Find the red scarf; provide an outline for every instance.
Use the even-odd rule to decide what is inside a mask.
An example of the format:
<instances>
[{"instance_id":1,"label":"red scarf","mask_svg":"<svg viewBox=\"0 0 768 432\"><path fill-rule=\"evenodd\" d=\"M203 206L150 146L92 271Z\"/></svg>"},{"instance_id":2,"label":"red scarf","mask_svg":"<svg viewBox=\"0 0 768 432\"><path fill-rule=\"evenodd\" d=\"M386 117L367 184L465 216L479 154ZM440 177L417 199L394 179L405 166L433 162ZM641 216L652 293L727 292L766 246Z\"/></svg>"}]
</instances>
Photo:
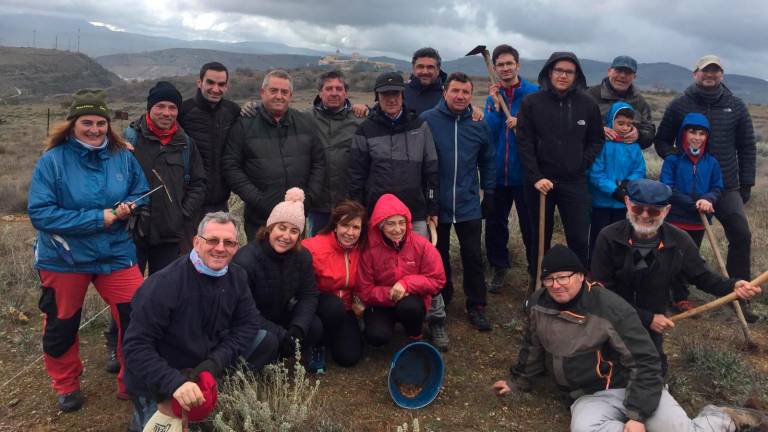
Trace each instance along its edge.
<instances>
[{"instance_id":1,"label":"red scarf","mask_svg":"<svg viewBox=\"0 0 768 432\"><path fill-rule=\"evenodd\" d=\"M177 122L174 122L170 128L166 130L159 129L152 121L148 112L146 115L146 122L150 131L154 135L158 138L162 145L167 145L172 139L174 134L177 132L178 128Z\"/></svg>"}]
</instances>

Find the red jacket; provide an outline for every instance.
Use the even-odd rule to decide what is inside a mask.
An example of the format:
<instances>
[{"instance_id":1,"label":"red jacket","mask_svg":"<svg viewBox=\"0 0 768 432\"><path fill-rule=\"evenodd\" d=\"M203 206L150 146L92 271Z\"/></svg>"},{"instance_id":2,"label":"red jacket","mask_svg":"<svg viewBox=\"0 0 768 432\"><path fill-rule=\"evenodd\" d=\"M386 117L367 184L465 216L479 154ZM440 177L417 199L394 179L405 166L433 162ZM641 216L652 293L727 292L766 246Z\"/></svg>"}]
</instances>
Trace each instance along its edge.
<instances>
[{"instance_id":1,"label":"red jacket","mask_svg":"<svg viewBox=\"0 0 768 432\"><path fill-rule=\"evenodd\" d=\"M312 260L317 286L320 292L337 296L341 299L346 309L350 310L352 306L352 292L357 282L357 272L360 255L360 249L356 247L350 250L344 249L339 244L333 231L306 239L302 243L312 255Z\"/></svg>"},{"instance_id":2,"label":"red jacket","mask_svg":"<svg viewBox=\"0 0 768 432\"><path fill-rule=\"evenodd\" d=\"M380 197L373 211L370 222L367 246L361 255L358 271L358 282L355 293L366 306L382 306L391 307L395 304L390 298L389 293L392 286L397 282L401 283L409 295L422 296L427 310L429 310L432 296L438 293L446 282L445 274L440 255L435 247L425 238L412 232L411 214L408 208L392 194L385 194ZM382 231L379 226L383 220L395 215L405 215L407 222L407 231L401 247L398 251L391 243L384 240Z\"/></svg>"}]
</instances>

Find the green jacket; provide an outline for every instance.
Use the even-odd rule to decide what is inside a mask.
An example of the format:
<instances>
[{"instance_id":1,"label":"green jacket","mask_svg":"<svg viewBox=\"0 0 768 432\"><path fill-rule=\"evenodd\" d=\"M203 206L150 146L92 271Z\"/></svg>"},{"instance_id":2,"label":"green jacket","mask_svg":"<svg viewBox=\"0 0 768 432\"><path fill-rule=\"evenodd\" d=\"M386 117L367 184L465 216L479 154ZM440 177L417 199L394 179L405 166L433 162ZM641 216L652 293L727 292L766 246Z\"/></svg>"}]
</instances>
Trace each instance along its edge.
<instances>
[{"instance_id":1,"label":"green jacket","mask_svg":"<svg viewBox=\"0 0 768 432\"><path fill-rule=\"evenodd\" d=\"M319 194L313 205L313 211L324 212L330 212L338 202L349 197L348 190L348 170L352 143L355 131L363 119L356 118L352 112L350 103L347 99L341 111L334 113L324 108L318 96L313 103L312 117L317 127L318 136L325 150L326 174Z\"/></svg>"},{"instance_id":2,"label":"green jacket","mask_svg":"<svg viewBox=\"0 0 768 432\"><path fill-rule=\"evenodd\" d=\"M633 308L616 294L595 283L585 283L577 296L567 304L557 304L544 289L537 290L530 298L529 323L516 364L511 371L513 379L531 377L547 371L561 389L567 391L573 399L602 390L621 388L626 388L625 404L629 418L643 422L653 414L659 404L663 383L659 354Z\"/></svg>"}]
</instances>

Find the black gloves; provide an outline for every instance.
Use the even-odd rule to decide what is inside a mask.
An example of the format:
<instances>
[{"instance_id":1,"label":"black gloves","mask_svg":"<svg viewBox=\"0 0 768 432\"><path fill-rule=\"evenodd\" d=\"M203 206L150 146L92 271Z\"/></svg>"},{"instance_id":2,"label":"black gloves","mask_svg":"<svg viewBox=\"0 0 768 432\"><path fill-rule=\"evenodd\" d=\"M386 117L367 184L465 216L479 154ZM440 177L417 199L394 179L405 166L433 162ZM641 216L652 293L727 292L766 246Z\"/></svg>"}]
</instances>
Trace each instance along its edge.
<instances>
[{"instance_id":1,"label":"black gloves","mask_svg":"<svg viewBox=\"0 0 768 432\"><path fill-rule=\"evenodd\" d=\"M487 219L491 217L493 213L494 209L494 196L493 192L485 191L483 199L481 202L481 213L483 219Z\"/></svg>"},{"instance_id":2,"label":"black gloves","mask_svg":"<svg viewBox=\"0 0 768 432\"><path fill-rule=\"evenodd\" d=\"M741 196L743 203L745 204L749 201L751 194L751 190L752 186L741 186L739 192Z\"/></svg>"},{"instance_id":3,"label":"black gloves","mask_svg":"<svg viewBox=\"0 0 768 432\"><path fill-rule=\"evenodd\" d=\"M628 180L622 180L612 194L612 197L616 200L622 203L624 203L624 198L627 194L626 186L628 182Z\"/></svg>"},{"instance_id":4,"label":"black gloves","mask_svg":"<svg viewBox=\"0 0 768 432\"><path fill-rule=\"evenodd\" d=\"M294 355L296 347L296 341L300 342L304 337L303 331L299 326L291 325L288 330L283 337L280 344L280 350L281 356L290 356Z\"/></svg>"}]
</instances>

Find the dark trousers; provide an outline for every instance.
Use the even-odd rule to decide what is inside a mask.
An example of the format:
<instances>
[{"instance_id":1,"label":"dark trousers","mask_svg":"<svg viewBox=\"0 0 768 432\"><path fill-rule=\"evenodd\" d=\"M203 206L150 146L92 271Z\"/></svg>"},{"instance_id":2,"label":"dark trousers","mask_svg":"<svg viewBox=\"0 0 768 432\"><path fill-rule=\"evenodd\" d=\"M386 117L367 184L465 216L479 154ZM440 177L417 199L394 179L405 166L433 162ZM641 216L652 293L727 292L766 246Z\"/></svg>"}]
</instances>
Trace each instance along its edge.
<instances>
[{"instance_id":1,"label":"dark trousers","mask_svg":"<svg viewBox=\"0 0 768 432\"><path fill-rule=\"evenodd\" d=\"M672 301L676 303L677 302L689 299L690 291L688 287L689 283L682 274L680 277L679 283L675 283L671 288L672 296ZM705 230L684 230L693 240L699 249L700 249L705 234Z\"/></svg>"},{"instance_id":2,"label":"dark trousers","mask_svg":"<svg viewBox=\"0 0 768 432\"><path fill-rule=\"evenodd\" d=\"M603 208L593 207L592 210L589 243L589 253L590 263L595 248L597 236L602 229L611 224L626 219L627 209L625 208Z\"/></svg>"},{"instance_id":3,"label":"dark trousers","mask_svg":"<svg viewBox=\"0 0 768 432\"><path fill-rule=\"evenodd\" d=\"M587 269L589 231L591 204L591 198L586 181L582 182L556 182L554 188L546 196L544 249L548 251L551 241L555 206L557 206L564 228L567 245L579 258ZM536 230L533 237L536 241L531 245L532 256L538 257L539 198L540 192L531 185L527 185L525 191L531 217L531 221ZM531 274L535 276L535 269Z\"/></svg>"},{"instance_id":4,"label":"dark trousers","mask_svg":"<svg viewBox=\"0 0 768 432\"><path fill-rule=\"evenodd\" d=\"M723 191L715 206L715 216L723 226L728 243L727 262L726 266L730 277L751 281L751 233L741 197L738 190Z\"/></svg>"},{"instance_id":5,"label":"dark trousers","mask_svg":"<svg viewBox=\"0 0 768 432\"><path fill-rule=\"evenodd\" d=\"M423 322L426 314L426 308L423 300L420 296L414 295L409 295L400 300L394 307L373 306L366 308L364 313L365 331L365 335L368 342L373 346L381 346L386 344L391 340L396 322L401 323L405 330L406 335L410 337L417 337L421 335Z\"/></svg>"},{"instance_id":6,"label":"dark trousers","mask_svg":"<svg viewBox=\"0 0 768 432\"><path fill-rule=\"evenodd\" d=\"M339 297L324 293L320 294L317 314L322 322L324 330L324 345L329 348L335 362L342 367L351 367L358 363L362 357L362 337L356 316L351 310L346 310L342 301Z\"/></svg>"},{"instance_id":7,"label":"dark trousers","mask_svg":"<svg viewBox=\"0 0 768 432\"><path fill-rule=\"evenodd\" d=\"M494 210L491 216L486 221L485 241L487 258L492 267L511 268L508 248L509 234L509 215L514 204L518 219L518 225L524 245L529 274L535 272L536 256L531 254L532 245L536 239L530 219L529 207L524 196L524 186L518 186L504 187L497 185L494 195Z\"/></svg>"},{"instance_id":8,"label":"dark trousers","mask_svg":"<svg viewBox=\"0 0 768 432\"><path fill-rule=\"evenodd\" d=\"M477 219L455 223L439 223L437 248L441 256L446 276L446 284L441 292L446 303L450 303L453 293L452 276L450 257L450 250L451 226L455 229L459 242L461 259L463 270L463 287L466 298L466 309L486 305L486 296L487 292L485 281L481 245L482 219Z\"/></svg>"}]
</instances>

